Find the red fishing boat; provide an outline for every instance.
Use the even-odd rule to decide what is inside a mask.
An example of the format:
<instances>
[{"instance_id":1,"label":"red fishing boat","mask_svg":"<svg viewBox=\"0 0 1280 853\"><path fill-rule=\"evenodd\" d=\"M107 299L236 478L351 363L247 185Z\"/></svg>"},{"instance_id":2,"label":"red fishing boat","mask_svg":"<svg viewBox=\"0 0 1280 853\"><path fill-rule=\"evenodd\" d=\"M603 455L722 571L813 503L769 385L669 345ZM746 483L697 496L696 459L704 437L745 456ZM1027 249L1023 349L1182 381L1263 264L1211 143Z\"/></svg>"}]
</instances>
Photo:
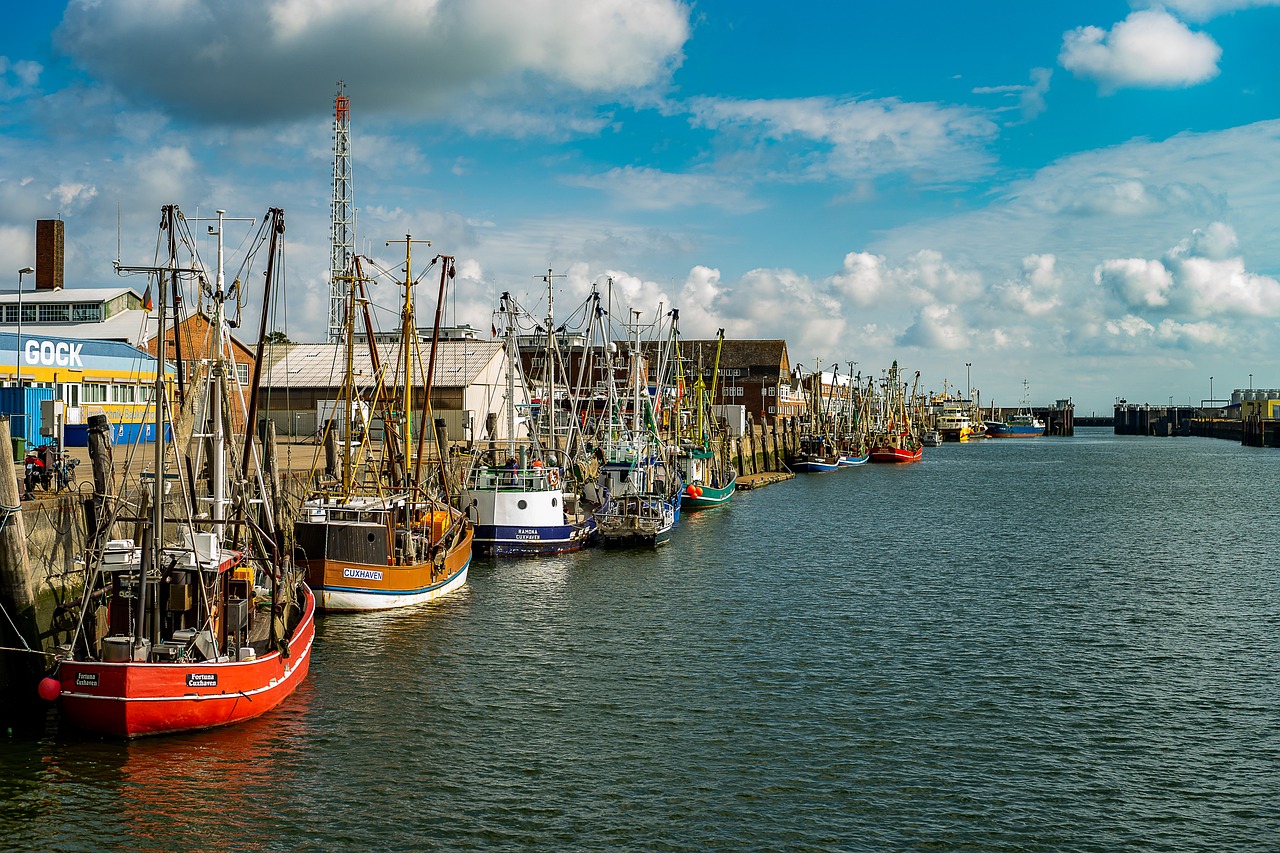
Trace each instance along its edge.
<instances>
[{"instance_id":1,"label":"red fishing boat","mask_svg":"<svg viewBox=\"0 0 1280 853\"><path fill-rule=\"evenodd\" d=\"M238 379L224 325L222 302L235 296L224 285L222 262L223 211L218 211L217 286L207 291L214 305L207 365L198 383L171 388L163 359L164 347L157 346L157 371L150 399L155 401L153 453L139 491L147 512L121 513L127 502L100 494L104 520L92 534L88 549L89 572L74 638L51 676L40 684L41 696L58 702L61 719L69 725L114 736L129 737L186 731L238 723L269 711L290 695L307 674L315 632L315 599L298 569L281 557L280 539L261 469L251 471L250 462L260 457L247 428L239 461L230 458L238 448L226 428L231 423L255 424L254 407L238 410L229 390ZM147 272L159 286L157 341L165 342L167 287L203 274L194 251L190 268L179 268L176 245L191 238L178 207L168 205L161 225L171 235L168 266L117 269L122 272ZM284 216L279 210L271 210L261 226L270 230L268 294ZM191 434L184 444L169 413L184 409L191 414ZM136 524L136 539L108 538L115 525ZM247 399L256 399L260 362L256 366ZM192 483L190 471L208 471L207 479ZM96 429L109 430L105 416L97 416ZM262 338L269 310L264 301ZM234 489L227 479L239 473Z\"/></svg>"},{"instance_id":2,"label":"red fishing boat","mask_svg":"<svg viewBox=\"0 0 1280 853\"><path fill-rule=\"evenodd\" d=\"M922 457L922 445L917 442L914 447L908 446L895 446L891 443L885 443L872 448L870 452L870 461L878 463L907 463L919 461Z\"/></svg>"},{"instance_id":3,"label":"red fishing boat","mask_svg":"<svg viewBox=\"0 0 1280 853\"><path fill-rule=\"evenodd\" d=\"M874 463L909 463L919 461L923 453L923 444L912 421L906 388L902 380L899 366L896 359L881 384L881 390L868 440L870 447L870 461ZM915 385L910 392L910 399L915 400ZM918 371L915 376L916 385L920 377Z\"/></svg>"},{"instance_id":4,"label":"red fishing boat","mask_svg":"<svg viewBox=\"0 0 1280 853\"><path fill-rule=\"evenodd\" d=\"M165 572L139 586L142 550L130 540L114 540L104 550L104 564L107 634L95 648L60 663L58 670L60 719L75 727L116 736L133 737L215 727L248 720L271 710L292 693L307 674L315 635L313 595L303 583L289 591L301 597L277 608L289 627L287 636L271 637L272 613L252 608L249 575L238 552L207 553L200 539L185 548L165 548L161 563ZM160 643L119 629L135 617L137 600L162 601L167 605L161 621L205 626L162 630ZM207 614L195 599L207 596L213 606Z\"/></svg>"}]
</instances>

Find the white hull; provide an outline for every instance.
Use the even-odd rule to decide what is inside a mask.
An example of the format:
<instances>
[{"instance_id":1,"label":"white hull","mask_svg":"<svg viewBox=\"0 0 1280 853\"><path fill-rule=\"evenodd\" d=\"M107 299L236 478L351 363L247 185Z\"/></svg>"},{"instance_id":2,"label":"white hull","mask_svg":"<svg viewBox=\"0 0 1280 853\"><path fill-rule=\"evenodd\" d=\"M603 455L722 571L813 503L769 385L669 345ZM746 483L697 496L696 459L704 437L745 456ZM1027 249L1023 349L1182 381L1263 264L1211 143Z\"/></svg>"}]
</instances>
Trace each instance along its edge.
<instances>
[{"instance_id":1,"label":"white hull","mask_svg":"<svg viewBox=\"0 0 1280 853\"><path fill-rule=\"evenodd\" d=\"M450 594L465 585L469 568L469 562L461 571L441 584L419 592L405 594L389 593L371 593L343 590L323 590L315 594L324 611L366 611L390 609L414 605L438 599Z\"/></svg>"}]
</instances>

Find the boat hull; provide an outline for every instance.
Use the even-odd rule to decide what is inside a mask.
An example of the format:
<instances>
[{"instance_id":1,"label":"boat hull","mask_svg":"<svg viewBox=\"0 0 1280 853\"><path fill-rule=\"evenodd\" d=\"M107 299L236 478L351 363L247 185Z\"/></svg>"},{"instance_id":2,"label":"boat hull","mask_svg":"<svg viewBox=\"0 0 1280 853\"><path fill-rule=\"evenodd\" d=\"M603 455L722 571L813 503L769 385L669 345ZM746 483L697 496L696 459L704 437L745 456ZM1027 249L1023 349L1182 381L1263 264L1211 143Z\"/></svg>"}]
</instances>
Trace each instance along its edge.
<instances>
[{"instance_id":1,"label":"boat hull","mask_svg":"<svg viewBox=\"0 0 1280 853\"><path fill-rule=\"evenodd\" d=\"M872 449L870 455L870 461L877 463L910 463L918 461L922 458L922 448L918 447L914 449L891 447L878 447Z\"/></svg>"},{"instance_id":2,"label":"boat hull","mask_svg":"<svg viewBox=\"0 0 1280 853\"><path fill-rule=\"evenodd\" d=\"M821 459L798 459L792 462L790 466L795 473L824 473L837 470L840 465L839 456Z\"/></svg>"},{"instance_id":3,"label":"boat hull","mask_svg":"<svg viewBox=\"0 0 1280 853\"><path fill-rule=\"evenodd\" d=\"M607 536L602 539L605 548L655 548L669 542L671 536L672 526L666 526L652 533L642 532L621 533Z\"/></svg>"},{"instance_id":4,"label":"boat hull","mask_svg":"<svg viewBox=\"0 0 1280 853\"><path fill-rule=\"evenodd\" d=\"M866 464L870 459L870 454L868 453L859 456L840 456L838 463L839 467L852 467Z\"/></svg>"},{"instance_id":5,"label":"boat hull","mask_svg":"<svg viewBox=\"0 0 1280 853\"><path fill-rule=\"evenodd\" d=\"M701 489L701 493L696 497L688 494L688 487L682 492L680 504L683 510L695 510L711 508L723 505L729 502L736 490L736 473L730 483L723 487L715 488L700 483L692 484Z\"/></svg>"},{"instance_id":6,"label":"boat hull","mask_svg":"<svg viewBox=\"0 0 1280 853\"><path fill-rule=\"evenodd\" d=\"M1021 438L1040 437L1045 434L1045 427L1039 426L1004 425L993 427L989 425L986 433L987 437L998 438Z\"/></svg>"},{"instance_id":7,"label":"boat hull","mask_svg":"<svg viewBox=\"0 0 1280 853\"><path fill-rule=\"evenodd\" d=\"M349 560L345 561L322 559L298 560L305 567L309 584L315 592L318 610L329 612L383 610L425 603L445 596L465 585L472 556L473 531L469 523L456 544L446 553L442 569L429 562L400 565L378 565Z\"/></svg>"},{"instance_id":8,"label":"boat hull","mask_svg":"<svg viewBox=\"0 0 1280 853\"><path fill-rule=\"evenodd\" d=\"M597 531L594 519L589 518L579 524L556 526L541 526L535 527L475 524L473 547L476 554L494 556L526 556L549 555L575 551L588 547L596 539Z\"/></svg>"},{"instance_id":9,"label":"boat hull","mask_svg":"<svg viewBox=\"0 0 1280 853\"><path fill-rule=\"evenodd\" d=\"M315 636L316 597L305 586L301 618L288 643L288 657L277 650L253 660L193 663L168 663L65 661L59 665L58 676L61 688L58 704L61 719L74 727L119 737L136 737L212 728L247 721L277 707L306 677Z\"/></svg>"},{"instance_id":10,"label":"boat hull","mask_svg":"<svg viewBox=\"0 0 1280 853\"><path fill-rule=\"evenodd\" d=\"M681 501L678 494L665 499L654 496L626 496L612 500L598 511L596 518L603 544L607 547L656 547L668 541L681 509Z\"/></svg>"}]
</instances>

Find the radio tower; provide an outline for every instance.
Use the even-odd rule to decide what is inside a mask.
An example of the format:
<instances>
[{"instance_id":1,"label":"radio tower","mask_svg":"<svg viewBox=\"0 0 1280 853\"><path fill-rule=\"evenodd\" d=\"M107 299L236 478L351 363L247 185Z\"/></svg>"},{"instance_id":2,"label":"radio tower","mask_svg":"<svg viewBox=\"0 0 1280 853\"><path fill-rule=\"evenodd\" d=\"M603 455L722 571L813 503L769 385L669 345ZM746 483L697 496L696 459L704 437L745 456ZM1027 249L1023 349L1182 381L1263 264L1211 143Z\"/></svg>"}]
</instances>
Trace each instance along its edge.
<instances>
[{"instance_id":1,"label":"radio tower","mask_svg":"<svg viewBox=\"0 0 1280 853\"><path fill-rule=\"evenodd\" d=\"M332 343L341 340L344 323L345 281L354 251L354 229L352 199L352 171L351 167L349 99L343 95L343 82L339 80L335 106L334 134L333 191L331 206L331 245L330 300L328 316L328 341Z\"/></svg>"}]
</instances>

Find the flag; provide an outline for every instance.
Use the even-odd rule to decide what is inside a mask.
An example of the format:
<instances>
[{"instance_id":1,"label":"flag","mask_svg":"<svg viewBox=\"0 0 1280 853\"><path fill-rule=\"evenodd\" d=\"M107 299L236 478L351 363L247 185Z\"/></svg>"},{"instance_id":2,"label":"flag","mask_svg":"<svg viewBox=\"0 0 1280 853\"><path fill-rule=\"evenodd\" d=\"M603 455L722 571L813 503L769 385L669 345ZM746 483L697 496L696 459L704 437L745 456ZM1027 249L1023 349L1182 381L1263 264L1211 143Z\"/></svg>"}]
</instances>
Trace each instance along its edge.
<instances>
[{"instance_id":1,"label":"flag","mask_svg":"<svg viewBox=\"0 0 1280 853\"><path fill-rule=\"evenodd\" d=\"M142 297L142 306L145 311L150 312L152 311L154 307L152 295L151 283L149 281Z\"/></svg>"}]
</instances>

